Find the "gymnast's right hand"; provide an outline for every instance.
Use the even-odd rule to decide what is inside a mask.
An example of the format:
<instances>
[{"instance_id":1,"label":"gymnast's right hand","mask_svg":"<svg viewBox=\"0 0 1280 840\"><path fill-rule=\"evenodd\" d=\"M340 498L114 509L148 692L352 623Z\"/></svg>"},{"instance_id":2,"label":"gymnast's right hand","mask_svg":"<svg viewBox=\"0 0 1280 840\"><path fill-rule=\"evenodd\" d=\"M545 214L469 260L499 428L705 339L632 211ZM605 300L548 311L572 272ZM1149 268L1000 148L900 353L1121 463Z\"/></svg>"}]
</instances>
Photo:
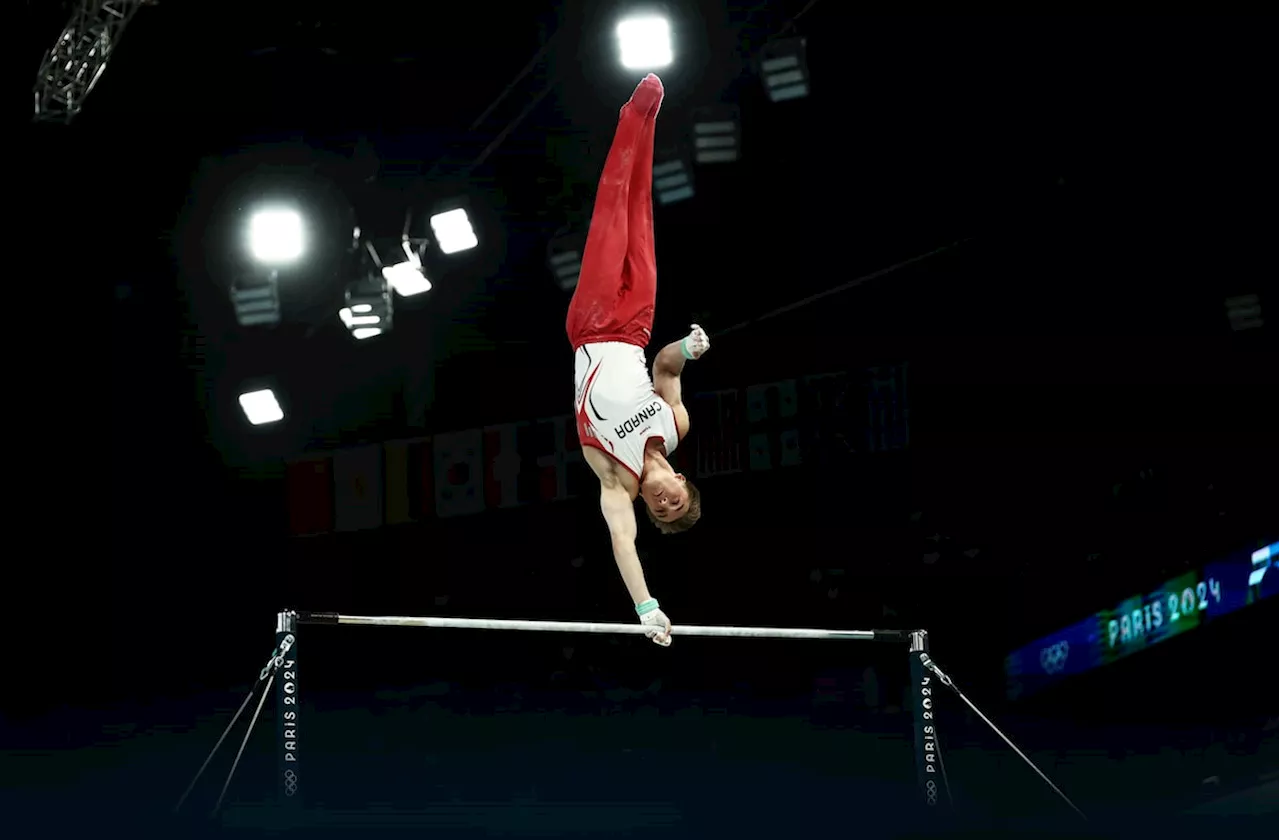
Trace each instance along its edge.
<instances>
[{"instance_id":1,"label":"gymnast's right hand","mask_svg":"<svg viewBox=\"0 0 1280 840\"><path fill-rule=\"evenodd\" d=\"M687 358L695 360L705 354L711 345L710 340L703 328L696 324L692 324L690 333L683 341L681 346L682 352Z\"/></svg>"},{"instance_id":2,"label":"gymnast's right hand","mask_svg":"<svg viewBox=\"0 0 1280 840\"><path fill-rule=\"evenodd\" d=\"M647 628L645 636L661 646L666 647L671 644L671 624L668 618L661 610L658 603L655 599L650 599L637 605L636 610L642 625Z\"/></svg>"}]
</instances>

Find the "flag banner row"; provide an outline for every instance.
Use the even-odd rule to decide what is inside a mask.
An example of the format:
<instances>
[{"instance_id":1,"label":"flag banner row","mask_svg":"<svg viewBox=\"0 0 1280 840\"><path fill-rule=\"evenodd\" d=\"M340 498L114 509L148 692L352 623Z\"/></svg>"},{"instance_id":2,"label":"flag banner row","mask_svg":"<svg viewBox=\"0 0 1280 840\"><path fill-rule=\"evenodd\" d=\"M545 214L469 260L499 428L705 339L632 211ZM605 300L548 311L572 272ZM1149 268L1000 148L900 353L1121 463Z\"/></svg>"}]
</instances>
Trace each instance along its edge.
<instances>
[{"instance_id":1,"label":"flag banner row","mask_svg":"<svg viewBox=\"0 0 1280 840\"><path fill-rule=\"evenodd\" d=\"M288 462L286 472L289 530L294 535L355 531L572 499L594 489L570 413L537 420L514 422L309 454ZM696 394L689 400L693 431L676 452L675 467L691 477L704 478L833 462L856 454L904 449L909 441L906 365L871 367L857 374L837 372Z\"/></svg>"}]
</instances>

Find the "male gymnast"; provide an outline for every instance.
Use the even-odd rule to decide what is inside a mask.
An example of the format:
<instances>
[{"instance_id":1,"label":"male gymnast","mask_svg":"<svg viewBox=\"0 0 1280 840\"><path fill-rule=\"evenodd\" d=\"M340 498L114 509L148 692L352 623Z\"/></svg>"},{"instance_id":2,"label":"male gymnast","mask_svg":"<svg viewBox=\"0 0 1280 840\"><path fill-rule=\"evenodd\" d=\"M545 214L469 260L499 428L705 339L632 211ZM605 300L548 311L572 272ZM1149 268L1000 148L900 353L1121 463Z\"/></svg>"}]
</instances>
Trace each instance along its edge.
<instances>
[{"instance_id":1,"label":"male gymnast","mask_svg":"<svg viewBox=\"0 0 1280 840\"><path fill-rule=\"evenodd\" d=\"M654 359L651 379L646 367L644 350L650 341L656 295L656 273L651 192L655 123L665 90L657 76L649 74L642 80L621 112L599 184L578 283L566 319L567 335L575 353L575 415L585 460L599 479L601 510L610 532L615 560L648 637L663 647L671 645L671 623L649 591L635 545L637 527L633 501L640 496L650 520L662 533L675 533L689 529L700 518L700 495L692 483L673 469L668 459L689 430L689 415L682 401L680 376L686 360L699 358L711 345L704 331L695 324L687 337L664 347Z\"/></svg>"}]
</instances>

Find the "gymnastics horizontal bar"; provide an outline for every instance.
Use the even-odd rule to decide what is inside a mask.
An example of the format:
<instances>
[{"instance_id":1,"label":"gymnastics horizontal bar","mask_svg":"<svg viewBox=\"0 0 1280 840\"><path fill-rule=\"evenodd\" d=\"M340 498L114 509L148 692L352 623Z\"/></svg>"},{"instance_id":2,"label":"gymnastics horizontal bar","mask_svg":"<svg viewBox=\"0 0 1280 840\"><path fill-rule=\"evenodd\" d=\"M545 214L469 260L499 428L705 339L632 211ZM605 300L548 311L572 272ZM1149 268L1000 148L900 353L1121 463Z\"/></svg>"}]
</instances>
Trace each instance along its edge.
<instances>
[{"instance_id":1,"label":"gymnastics horizontal bar","mask_svg":"<svg viewBox=\"0 0 1280 840\"><path fill-rule=\"evenodd\" d=\"M355 616L332 613L300 612L296 614L299 624L430 627L440 629L508 630L517 631L642 635L652 629L638 624L461 618L449 617ZM792 628L674 625L671 631L675 637L719 637L881 641L906 641L909 634L899 630L839 630Z\"/></svg>"}]
</instances>

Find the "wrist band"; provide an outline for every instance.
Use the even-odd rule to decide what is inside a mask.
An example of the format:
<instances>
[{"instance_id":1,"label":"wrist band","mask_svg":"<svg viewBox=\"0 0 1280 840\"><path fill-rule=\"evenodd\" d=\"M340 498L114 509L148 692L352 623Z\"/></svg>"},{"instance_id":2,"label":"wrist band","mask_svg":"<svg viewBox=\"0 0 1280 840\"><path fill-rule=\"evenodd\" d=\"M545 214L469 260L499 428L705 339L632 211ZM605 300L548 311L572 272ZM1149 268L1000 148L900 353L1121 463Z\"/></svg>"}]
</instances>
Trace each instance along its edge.
<instances>
[{"instance_id":1,"label":"wrist band","mask_svg":"<svg viewBox=\"0 0 1280 840\"><path fill-rule=\"evenodd\" d=\"M635 606L636 614L642 616L659 608L658 601L654 599L649 599Z\"/></svg>"},{"instance_id":2,"label":"wrist band","mask_svg":"<svg viewBox=\"0 0 1280 840\"><path fill-rule=\"evenodd\" d=\"M683 357L687 360L693 360L694 358L692 354L688 351L687 346L687 337L681 341L680 349Z\"/></svg>"}]
</instances>

